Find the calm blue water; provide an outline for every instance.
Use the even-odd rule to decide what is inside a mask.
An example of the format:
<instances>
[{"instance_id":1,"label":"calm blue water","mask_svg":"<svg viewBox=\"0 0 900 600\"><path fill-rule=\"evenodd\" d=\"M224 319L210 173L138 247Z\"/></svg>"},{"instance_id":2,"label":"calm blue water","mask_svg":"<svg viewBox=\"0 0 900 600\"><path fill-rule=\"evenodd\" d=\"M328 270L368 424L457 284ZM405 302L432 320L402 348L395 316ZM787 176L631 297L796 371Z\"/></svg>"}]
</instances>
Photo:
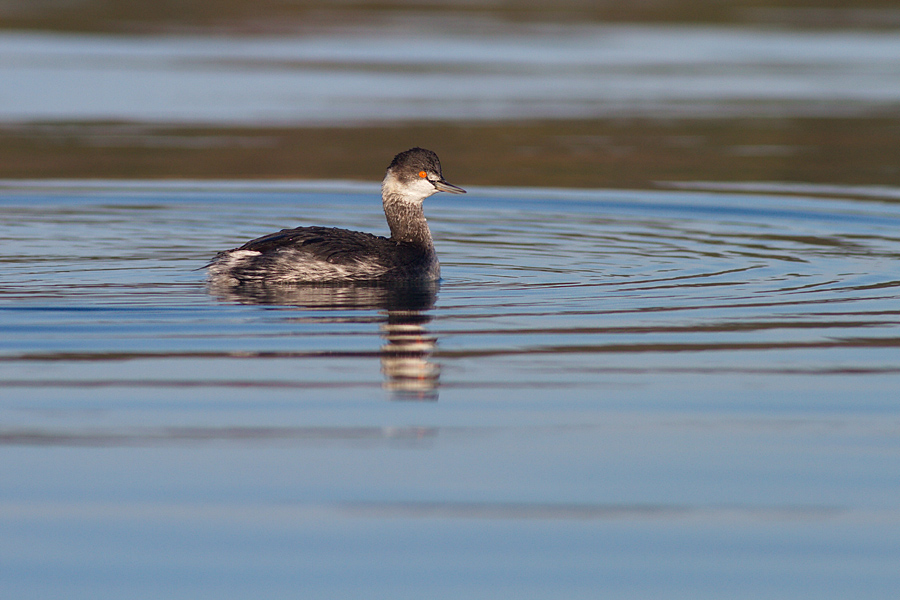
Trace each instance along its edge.
<instances>
[{"instance_id":1,"label":"calm blue water","mask_svg":"<svg viewBox=\"0 0 900 600\"><path fill-rule=\"evenodd\" d=\"M615 26L453 21L431 15L394 24L312 30L294 36L104 36L0 31L0 120L8 122L71 121L231 124L335 124L605 117L836 116L896 114L900 104L900 34L897 30L818 30L709 26Z\"/></svg>"},{"instance_id":2,"label":"calm blue water","mask_svg":"<svg viewBox=\"0 0 900 600\"><path fill-rule=\"evenodd\" d=\"M657 191L475 189L464 197L437 195L426 206L446 278L437 289L402 290L321 288L238 295L207 290L200 267L216 252L281 227L318 223L386 233L376 186L329 183L6 182L0 190L0 592L4 598L341 598L894 598L900 582L900 209L895 188L736 186L740 193L701 183Z\"/></svg>"}]
</instances>

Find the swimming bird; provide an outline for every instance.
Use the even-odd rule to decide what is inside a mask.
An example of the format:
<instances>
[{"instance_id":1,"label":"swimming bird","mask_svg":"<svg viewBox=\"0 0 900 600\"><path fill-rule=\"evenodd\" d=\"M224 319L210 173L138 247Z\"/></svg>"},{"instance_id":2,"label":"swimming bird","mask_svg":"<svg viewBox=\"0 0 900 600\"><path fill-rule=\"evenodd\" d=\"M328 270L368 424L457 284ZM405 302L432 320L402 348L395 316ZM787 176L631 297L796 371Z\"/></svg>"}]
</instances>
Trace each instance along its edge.
<instances>
[{"instance_id":1,"label":"swimming bird","mask_svg":"<svg viewBox=\"0 0 900 600\"><path fill-rule=\"evenodd\" d=\"M440 267L423 209L424 200L439 191L460 194L466 191L444 180L438 156L432 151L416 147L396 155L387 169L382 184L383 207L391 235L386 237L343 229L314 226L288 229L252 240L237 248L219 253L207 267L209 280L213 285L280 284L331 282L397 282L432 281L440 279Z\"/></svg>"}]
</instances>

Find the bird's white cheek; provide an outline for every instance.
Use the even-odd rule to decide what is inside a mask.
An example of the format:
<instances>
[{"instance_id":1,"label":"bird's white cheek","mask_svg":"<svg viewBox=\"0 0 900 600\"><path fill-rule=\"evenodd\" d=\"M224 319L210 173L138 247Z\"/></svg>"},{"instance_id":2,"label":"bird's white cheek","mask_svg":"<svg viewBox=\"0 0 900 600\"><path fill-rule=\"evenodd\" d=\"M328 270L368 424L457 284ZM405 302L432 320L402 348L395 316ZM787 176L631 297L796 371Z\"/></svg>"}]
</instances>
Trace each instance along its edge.
<instances>
[{"instance_id":1,"label":"bird's white cheek","mask_svg":"<svg viewBox=\"0 0 900 600\"><path fill-rule=\"evenodd\" d=\"M426 179L422 179L417 182L415 187L416 191L421 194L423 199L428 197L438 192L433 183L432 183Z\"/></svg>"}]
</instances>

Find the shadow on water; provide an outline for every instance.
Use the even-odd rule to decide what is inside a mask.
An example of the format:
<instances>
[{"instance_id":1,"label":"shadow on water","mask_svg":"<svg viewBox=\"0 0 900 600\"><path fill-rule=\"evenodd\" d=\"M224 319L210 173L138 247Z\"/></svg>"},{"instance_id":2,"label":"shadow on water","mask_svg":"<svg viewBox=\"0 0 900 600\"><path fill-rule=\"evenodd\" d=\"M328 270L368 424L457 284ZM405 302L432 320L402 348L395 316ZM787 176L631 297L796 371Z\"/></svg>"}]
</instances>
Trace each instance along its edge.
<instances>
[{"instance_id":1,"label":"shadow on water","mask_svg":"<svg viewBox=\"0 0 900 600\"><path fill-rule=\"evenodd\" d=\"M324 321L354 321L370 323L369 319L348 317L346 311L378 311L383 315L378 320L381 334L385 341L379 352L382 372L385 376L384 387L397 400L437 401L441 366L431 360L438 339L424 327L433 319L429 312L435 305L439 288L439 282L412 282L399 284L378 284L274 286L245 284L238 286L210 286L209 290L219 301L247 305L265 305L316 311L333 311L334 315Z\"/></svg>"}]
</instances>

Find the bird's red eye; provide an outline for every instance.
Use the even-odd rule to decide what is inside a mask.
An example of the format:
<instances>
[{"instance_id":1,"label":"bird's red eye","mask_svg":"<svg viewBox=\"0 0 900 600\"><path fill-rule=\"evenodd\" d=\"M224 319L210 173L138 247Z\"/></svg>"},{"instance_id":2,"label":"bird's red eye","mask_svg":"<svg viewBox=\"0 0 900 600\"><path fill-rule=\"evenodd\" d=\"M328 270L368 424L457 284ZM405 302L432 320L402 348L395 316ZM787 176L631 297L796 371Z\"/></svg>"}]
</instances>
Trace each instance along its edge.
<instances>
[{"instance_id":1,"label":"bird's red eye","mask_svg":"<svg viewBox=\"0 0 900 600\"><path fill-rule=\"evenodd\" d=\"M427 177L427 173L424 171L420 171L417 175L421 178L425 178Z\"/></svg>"}]
</instances>

